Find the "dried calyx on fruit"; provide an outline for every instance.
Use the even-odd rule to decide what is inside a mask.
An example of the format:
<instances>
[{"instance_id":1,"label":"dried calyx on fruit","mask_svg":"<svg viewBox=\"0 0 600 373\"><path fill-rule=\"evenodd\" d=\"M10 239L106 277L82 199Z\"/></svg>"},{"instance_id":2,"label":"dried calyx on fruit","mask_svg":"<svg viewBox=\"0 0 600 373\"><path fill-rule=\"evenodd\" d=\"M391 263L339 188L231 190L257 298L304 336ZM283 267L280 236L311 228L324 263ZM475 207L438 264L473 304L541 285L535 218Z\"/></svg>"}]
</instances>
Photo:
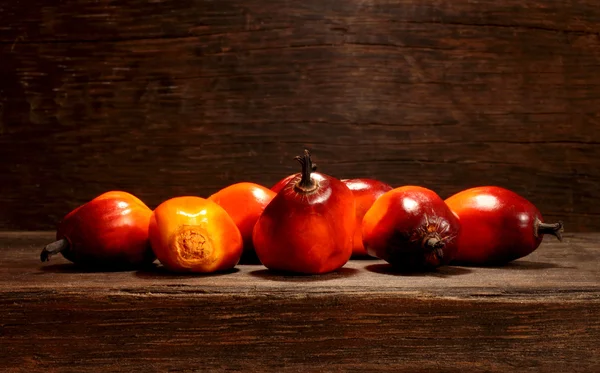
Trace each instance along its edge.
<instances>
[{"instance_id":1,"label":"dried calyx on fruit","mask_svg":"<svg viewBox=\"0 0 600 373\"><path fill-rule=\"evenodd\" d=\"M163 202L155 209L150 220L149 233L152 249L161 263L170 271L183 272L210 273L232 269L239 262L243 248L243 241L240 231L232 219L222 207L210 200L193 196L174 197Z\"/></svg>"}]
</instances>

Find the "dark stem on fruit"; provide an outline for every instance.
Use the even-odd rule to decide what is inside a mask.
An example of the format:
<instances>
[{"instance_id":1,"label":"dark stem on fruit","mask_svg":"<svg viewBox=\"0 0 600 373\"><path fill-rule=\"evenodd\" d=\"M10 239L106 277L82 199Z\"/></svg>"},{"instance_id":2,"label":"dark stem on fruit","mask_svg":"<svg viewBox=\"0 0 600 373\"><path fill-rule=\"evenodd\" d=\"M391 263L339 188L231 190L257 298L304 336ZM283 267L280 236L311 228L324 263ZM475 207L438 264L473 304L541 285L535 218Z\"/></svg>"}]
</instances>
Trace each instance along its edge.
<instances>
[{"instance_id":1,"label":"dark stem on fruit","mask_svg":"<svg viewBox=\"0 0 600 373\"><path fill-rule=\"evenodd\" d=\"M536 238L542 235L547 234L553 235L558 238L559 241L562 241L562 233L564 230L563 222L561 221L554 223L544 223L538 220L536 231Z\"/></svg>"},{"instance_id":2,"label":"dark stem on fruit","mask_svg":"<svg viewBox=\"0 0 600 373\"><path fill-rule=\"evenodd\" d=\"M302 165L301 180L295 186L305 192L311 191L316 189L317 185L315 181L311 177L312 172L316 171L316 164L313 164L310 155L309 151L305 149L303 156L296 156L294 159L298 161Z\"/></svg>"},{"instance_id":3,"label":"dark stem on fruit","mask_svg":"<svg viewBox=\"0 0 600 373\"><path fill-rule=\"evenodd\" d=\"M69 241L63 238L47 245L43 249L40 255L40 258L42 262L48 261L50 257L59 253L69 248Z\"/></svg>"},{"instance_id":4,"label":"dark stem on fruit","mask_svg":"<svg viewBox=\"0 0 600 373\"><path fill-rule=\"evenodd\" d=\"M429 251L432 251L436 253L436 254L440 259L443 258L443 250L441 250L445 247L445 243L441 240L436 237L426 237L423 241L422 246Z\"/></svg>"}]
</instances>

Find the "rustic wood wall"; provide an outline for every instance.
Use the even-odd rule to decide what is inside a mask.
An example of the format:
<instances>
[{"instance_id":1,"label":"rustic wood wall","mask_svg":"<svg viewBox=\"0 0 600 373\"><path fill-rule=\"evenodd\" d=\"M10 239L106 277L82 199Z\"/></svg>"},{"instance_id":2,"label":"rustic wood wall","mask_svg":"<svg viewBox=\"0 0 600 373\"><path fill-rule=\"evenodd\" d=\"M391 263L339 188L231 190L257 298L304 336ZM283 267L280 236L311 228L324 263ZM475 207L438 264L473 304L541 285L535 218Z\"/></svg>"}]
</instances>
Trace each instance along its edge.
<instances>
[{"instance_id":1,"label":"rustic wood wall","mask_svg":"<svg viewBox=\"0 0 600 373\"><path fill-rule=\"evenodd\" d=\"M207 195L228 184L245 179L269 185L298 168L292 157L308 146L323 171L341 177L376 177L395 185L420 184L436 190L444 197L472 185L495 184L511 188L536 203L548 220L563 218L569 231L600 230L600 112L600 8L595 0L483 0L479 1L353 0L261 1L253 0L128 0L35 0L1 2L0 14L0 229L53 229L57 221L73 207L110 188L132 191L153 207L166 198L182 194Z\"/></svg>"}]
</instances>

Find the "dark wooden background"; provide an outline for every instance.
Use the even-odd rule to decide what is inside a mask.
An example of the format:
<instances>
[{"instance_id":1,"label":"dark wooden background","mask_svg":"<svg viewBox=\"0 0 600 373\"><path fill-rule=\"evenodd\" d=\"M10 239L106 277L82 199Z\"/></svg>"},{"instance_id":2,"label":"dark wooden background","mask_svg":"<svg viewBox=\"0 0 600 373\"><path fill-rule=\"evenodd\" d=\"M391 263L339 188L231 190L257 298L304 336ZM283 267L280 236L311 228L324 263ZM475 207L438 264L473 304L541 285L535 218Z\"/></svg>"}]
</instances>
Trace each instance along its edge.
<instances>
[{"instance_id":1,"label":"dark wooden background","mask_svg":"<svg viewBox=\"0 0 600 373\"><path fill-rule=\"evenodd\" d=\"M115 1L105 0L7 0L0 7L0 229L51 229L66 212L110 188L133 192L153 207L166 198L186 194L205 196L230 183L245 180L269 185L298 168L292 158L308 146L323 171L339 177L376 177L394 185L419 184L434 189L443 197L473 185L494 184L514 189L535 203L548 220L564 219L568 231L600 230L600 8L596 0L516 0L446 1L396 0L392 1L338 0L272 1L242 0Z\"/></svg>"}]
</instances>

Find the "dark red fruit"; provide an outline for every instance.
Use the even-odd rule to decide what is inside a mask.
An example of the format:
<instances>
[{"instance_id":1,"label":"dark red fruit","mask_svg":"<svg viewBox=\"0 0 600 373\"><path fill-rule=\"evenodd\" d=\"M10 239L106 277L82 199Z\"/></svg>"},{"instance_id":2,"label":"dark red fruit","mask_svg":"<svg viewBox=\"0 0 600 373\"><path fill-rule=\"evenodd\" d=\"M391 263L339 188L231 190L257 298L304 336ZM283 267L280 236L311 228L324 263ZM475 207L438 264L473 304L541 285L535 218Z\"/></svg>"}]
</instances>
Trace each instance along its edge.
<instances>
[{"instance_id":1,"label":"dark red fruit","mask_svg":"<svg viewBox=\"0 0 600 373\"><path fill-rule=\"evenodd\" d=\"M454 261L461 264L470 265L497 265L504 264L527 255L536 250L542 241L544 233L556 236L560 241L563 228L562 222L551 224L544 223L541 213L531 202L511 191L500 187L488 186L468 189L451 196L445 202L460 219L462 230L458 238L458 251Z\"/></svg>"},{"instance_id":2,"label":"dark red fruit","mask_svg":"<svg viewBox=\"0 0 600 373\"><path fill-rule=\"evenodd\" d=\"M460 224L457 218L439 196L434 192L426 188L415 186L405 186L391 190L378 198L364 216L362 228L363 241L368 253L373 256L383 259L399 269L403 270L412 271L431 269L447 263L454 257L456 250L456 239L460 230Z\"/></svg>"},{"instance_id":3,"label":"dark red fruit","mask_svg":"<svg viewBox=\"0 0 600 373\"><path fill-rule=\"evenodd\" d=\"M267 206L254 227L253 240L256 253L261 262L268 268L274 270L307 274L320 274L340 269L349 259L352 252L352 241L355 225L355 210L353 193L339 179L313 171L310 154L306 150L304 156L295 158L302 164L302 173L289 181Z\"/></svg>"}]
</instances>

